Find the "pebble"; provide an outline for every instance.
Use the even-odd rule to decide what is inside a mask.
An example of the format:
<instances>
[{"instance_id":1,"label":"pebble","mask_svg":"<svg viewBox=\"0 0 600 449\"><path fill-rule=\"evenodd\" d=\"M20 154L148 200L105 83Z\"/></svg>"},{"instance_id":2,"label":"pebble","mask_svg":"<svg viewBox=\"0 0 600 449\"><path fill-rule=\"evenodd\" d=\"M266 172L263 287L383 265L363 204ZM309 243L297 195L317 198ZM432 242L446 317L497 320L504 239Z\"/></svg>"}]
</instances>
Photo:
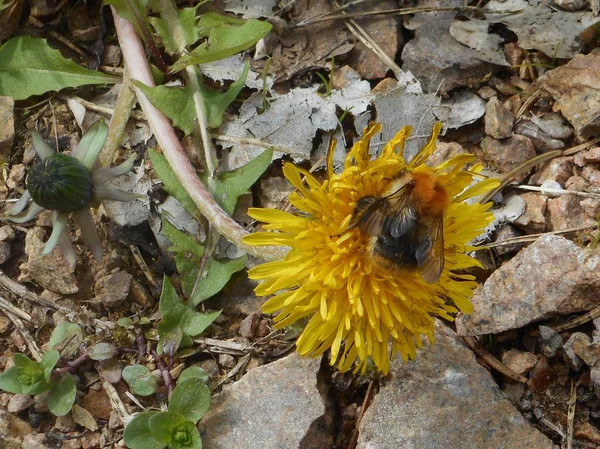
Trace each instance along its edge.
<instances>
[{"instance_id":1,"label":"pebble","mask_svg":"<svg viewBox=\"0 0 600 449\"><path fill-rule=\"evenodd\" d=\"M502 354L502 363L511 369L515 372L521 375L526 376L533 368L536 364L538 359L536 355L530 352L521 351L516 349L512 349Z\"/></svg>"},{"instance_id":2,"label":"pebble","mask_svg":"<svg viewBox=\"0 0 600 449\"><path fill-rule=\"evenodd\" d=\"M541 345L543 354L548 358L555 357L560 349L562 349L563 345L562 338L559 333L550 327L541 325L539 328Z\"/></svg>"},{"instance_id":3,"label":"pebble","mask_svg":"<svg viewBox=\"0 0 600 449\"><path fill-rule=\"evenodd\" d=\"M482 149L487 160L496 167L496 169L502 173L506 173L510 171L536 155L535 149L530 139L520 135L514 135L506 139L500 140L487 136L482 143ZM521 177L522 179L525 175L524 173Z\"/></svg>"},{"instance_id":4,"label":"pebble","mask_svg":"<svg viewBox=\"0 0 600 449\"><path fill-rule=\"evenodd\" d=\"M487 102L485 110L485 133L496 139L505 139L511 137L515 118L512 112L504 107L497 97L493 97Z\"/></svg>"},{"instance_id":5,"label":"pebble","mask_svg":"<svg viewBox=\"0 0 600 449\"><path fill-rule=\"evenodd\" d=\"M259 313L254 312L250 314L245 318L241 321L238 332L241 336L250 339L254 337L259 324L261 318Z\"/></svg>"},{"instance_id":6,"label":"pebble","mask_svg":"<svg viewBox=\"0 0 600 449\"><path fill-rule=\"evenodd\" d=\"M587 344L588 348L591 344L591 338L585 334L580 332L574 332L563 346L564 350L563 357L568 366L575 371L580 371L585 365L585 361L579 356L584 352L584 348Z\"/></svg>"},{"instance_id":7,"label":"pebble","mask_svg":"<svg viewBox=\"0 0 600 449\"><path fill-rule=\"evenodd\" d=\"M32 396L28 395L20 394L14 394L10 400L7 407L7 411L11 413L17 414L27 409L34 404L34 400Z\"/></svg>"},{"instance_id":8,"label":"pebble","mask_svg":"<svg viewBox=\"0 0 600 449\"><path fill-rule=\"evenodd\" d=\"M539 193L530 192L519 195L526 203L525 212L512 223L524 232L532 234L544 232L546 225L546 212L548 197Z\"/></svg>"}]
</instances>

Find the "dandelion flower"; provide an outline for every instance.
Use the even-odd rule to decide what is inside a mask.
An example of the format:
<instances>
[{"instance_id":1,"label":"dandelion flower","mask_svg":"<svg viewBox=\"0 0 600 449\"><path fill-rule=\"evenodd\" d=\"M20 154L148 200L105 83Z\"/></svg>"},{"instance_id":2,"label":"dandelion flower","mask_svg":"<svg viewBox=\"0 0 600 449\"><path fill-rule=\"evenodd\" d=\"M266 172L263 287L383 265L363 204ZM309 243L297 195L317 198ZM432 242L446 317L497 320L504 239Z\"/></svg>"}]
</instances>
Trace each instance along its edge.
<instances>
[{"instance_id":1,"label":"dandelion flower","mask_svg":"<svg viewBox=\"0 0 600 449\"><path fill-rule=\"evenodd\" d=\"M328 177L322 182L303 169L290 164L284 166L284 175L296 189L288 198L299 213L294 214L279 210L256 208L249 209L249 215L263 223L266 230L278 232L256 232L243 239L248 245L277 245L291 247L290 251L283 260L262 264L249 271L249 278L262 281L254 290L258 296L274 295L263 304L264 313L278 313L275 319L278 328L289 325L304 317L309 317L308 323L297 342L299 355L316 357L331 349L330 362L344 372L354 365L356 371L365 371L370 359L379 371L388 374L391 356L399 352L405 361L414 358L424 335L433 343L434 335L434 316L451 320L458 310L468 313L473 309L469 300L477 284L473 276L465 274L463 270L480 264L467 254L473 249L469 244L494 218L488 210L492 204L466 203L467 199L484 194L499 184L496 180L486 179L474 184L482 165L466 169L465 165L474 161L474 155L460 154L435 167L429 167L423 164L435 149L435 143L442 126L438 122L427 145L408 163L403 158L404 144L412 129L406 126L387 143L377 158L372 158L369 152L370 139L382 129L380 124L371 124L346 157L342 173L333 173L331 148L328 160ZM380 263L372 254L372 238L356 227L350 226L358 199L368 196L380 197L389 191L390 183L402 170L431 173L447 194L448 204L443 216L444 268L436 282L426 283L418 269L404 269Z\"/></svg>"}]
</instances>

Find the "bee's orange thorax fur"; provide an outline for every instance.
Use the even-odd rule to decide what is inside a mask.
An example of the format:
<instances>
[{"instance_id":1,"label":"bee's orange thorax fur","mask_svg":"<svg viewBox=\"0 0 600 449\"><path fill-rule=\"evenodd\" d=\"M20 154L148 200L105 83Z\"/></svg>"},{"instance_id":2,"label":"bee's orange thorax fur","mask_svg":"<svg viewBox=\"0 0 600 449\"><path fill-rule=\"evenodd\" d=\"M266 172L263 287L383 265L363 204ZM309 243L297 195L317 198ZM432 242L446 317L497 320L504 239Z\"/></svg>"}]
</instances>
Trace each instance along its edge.
<instances>
[{"instance_id":1,"label":"bee's orange thorax fur","mask_svg":"<svg viewBox=\"0 0 600 449\"><path fill-rule=\"evenodd\" d=\"M424 172L412 172L412 177L414 181L413 198L415 204L419 210L419 213L429 215L436 215L444 213L450 203L450 198L443 186L438 183L436 174Z\"/></svg>"}]
</instances>

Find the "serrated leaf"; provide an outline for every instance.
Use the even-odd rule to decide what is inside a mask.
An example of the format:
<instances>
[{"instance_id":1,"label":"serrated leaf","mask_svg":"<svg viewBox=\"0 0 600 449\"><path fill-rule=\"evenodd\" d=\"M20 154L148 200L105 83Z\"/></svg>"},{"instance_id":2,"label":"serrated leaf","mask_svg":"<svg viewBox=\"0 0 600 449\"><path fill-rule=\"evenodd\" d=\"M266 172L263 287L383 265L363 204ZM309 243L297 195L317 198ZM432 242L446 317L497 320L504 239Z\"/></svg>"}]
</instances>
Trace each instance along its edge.
<instances>
[{"instance_id":1,"label":"serrated leaf","mask_svg":"<svg viewBox=\"0 0 600 449\"><path fill-rule=\"evenodd\" d=\"M132 81L148 98L152 104L172 120L173 124L187 135L193 132L197 122L196 117L196 112L193 97L194 91L188 86L184 87L174 86L162 86L150 87L138 81ZM223 115L227 108L237 97L244 85L249 71L249 63L246 62L244 70L237 81L232 83L224 93L201 85L200 89L206 109L207 124L208 128L219 128L223 120Z\"/></svg>"},{"instance_id":2,"label":"serrated leaf","mask_svg":"<svg viewBox=\"0 0 600 449\"><path fill-rule=\"evenodd\" d=\"M191 366L191 367L184 369L181 373L177 380L179 382L183 382L188 379L197 378L204 382L208 382L209 377L205 370L198 366Z\"/></svg>"},{"instance_id":3,"label":"serrated leaf","mask_svg":"<svg viewBox=\"0 0 600 449\"><path fill-rule=\"evenodd\" d=\"M195 120L196 116L193 99L193 92L190 87L167 86L162 86L150 87L138 81L132 81L144 94L155 107L165 114L168 118L172 120L174 125L183 131L185 135L191 134L196 126Z\"/></svg>"},{"instance_id":4,"label":"serrated leaf","mask_svg":"<svg viewBox=\"0 0 600 449\"><path fill-rule=\"evenodd\" d=\"M127 366L122 373L123 378L127 383L133 393L142 396L148 396L154 394L158 387L157 381L150 371L146 366L135 364L137 365Z\"/></svg>"},{"instance_id":5,"label":"serrated leaf","mask_svg":"<svg viewBox=\"0 0 600 449\"><path fill-rule=\"evenodd\" d=\"M186 419L195 423L202 418L210 406L211 394L210 390L206 384L198 378L191 378L182 382L178 382L169 401L168 410L177 413L184 415Z\"/></svg>"},{"instance_id":6,"label":"serrated leaf","mask_svg":"<svg viewBox=\"0 0 600 449\"><path fill-rule=\"evenodd\" d=\"M76 385L74 377L70 373L66 373L62 378L58 384L53 387L47 399L47 405L51 413L57 416L64 416L71 410L76 398Z\"/></svg>"},{"instance_id":7,"label":"serrated leaf","mask_svg":"<svg viewBox=\"0 0 600 449\"><path fill-rule=\"evenodd\" d=\"M197 24L198 18L196 17L197 9L200 5L200 3L194 7L179 9L177 13L179 21L178 25L182 33L183 42L186 47L194 44L200 37L199 28ZM176 32L169 26L169 22L161 18L151 17L149 19L156 32L161 38L167 52L172 55L178 53L177 45L173 37Z\"/></svg>"},{"instance_id":8,"label":"serrated leaf","mask_svg":"<svg viewBox=\"0 0 600 449\"><path fill-rule=\"evenodd\" d=\"M83 331L79 325L65 321L60 323L54 330L51 335L48 345L49 348L58 350L64 357L69 357L77 352L83 341Z\"/></svg>"},{"instance_id":9,"label":"serrated leaf","mask_svg":"<svg viewBox=\"0 0 600 449\"><path fill-rule=\"evenodd\" d=\"M0 95L12 97L16 100L22 100L34 95L39 95L51 91L58 91L65 88L93 84L107 84L119 82L119 78L83 68L73 61L63 57L60 52L49 47L45 39L36 38L26 35L8 40L0 49Z\"/></svg>"},{"instance_id":10,"label":"serrated leaf","mask_svg":"<svg viewBox=\"0 0 600 449\"><path fill-rule=\"evenodd\" d=\"M250 19L240 26L231 25L226 23L210 28L208 40L197 47L192 51L178 60L172 67L171 73L179 72L187 66L206 63L226 58L249 48L255 44L269 32L272 28L271 24L253 19Z\"/></svg>"},{"instance_id":11,"label":"serrated leaf","mask_svg":"<svg viewBox=\"0 0 600 449\"><path fill-rule=\"evenodd\" d=\"M215 319L220 315L220 311L208 313L197 312L189 308L181 323L181 328L184 334L193 337L199 335L214 322Z\"/></svg>"},{"instance_id":12,"label":"serrated leaf","mask_svg":"<svg viewBox=\"0 0 600 449\"><path fill-rule=\"evenodd\" d=\"M170 240L173 245L170 250L177 253L181 253L186 257L193 255L197 258L201 258L204 254L204 247L195 236L189 234L176 228L168 221L164 215L162 217L162 233Z\"/></svg>"},{"instance_id":13,"label":"serrated leaf","mask_svg":"<svg viewBox=\"0 0 600 449\"><path fill-rule=\"evenodd\" d=\"M123 436L124 441L128 448L133 449L161 449L166 446L166 444L158 440L152 433L149 423L150 418L161 412L143 412L136 415L129 423L125 429Z\"/></svg>"},{"instance_id":14,"label":"serrated leaf","mask_svg":"<svg viewBox=\"0 0 600 449\"><path fill-rule=\"evenodd\" d=\"M149 147L149 152L154 170L157 174L164 185L164 190L180 202L186 211L192 216L196 218L200 218L200 214L192 199L187 193L185 189L178 180L174 172L164 156L153 149Z\"/></svg>"},{"instance_id":15,"label":"serrated leaf","mask_svg":"<svg viewBox=\"0 0 600 449\"><path fill-rule=\"evenodd\" d=\"M93 360L97 360L97 361L110 359L116 355L117 349L114 345L105 342L101 342L94 345L88 352L88 356Z\"/></svg>"},{"instance_id":16,"label":"serrated leaf","mask_svg":"<svg viewBox=\"0 0 600 449\"><path fill-rule=\"evenodd\" d=\"M232 171L221 173L217 178L215 182L215 198L217 201L229 215L232 215L238 199L242 194L247 193L250 188L260 177L269 166L271 162L273 154L273 150L269 148L253 159L245 165Z\"/></svg>"},{"instance_id":17,"label":"serrated leaf","mask_svg":"<svg viewBox=\"0 0 600 449\"><path fill-rule=\"evenodd\" d=\"M234 273L244 269L248 257L245 255L238 258L218 260L210 258L205 267L205 277L198 281L198 285L189 300L190 304L195 307L195 306L219 292L226 284Z\"/></svg>"}]
</instances>

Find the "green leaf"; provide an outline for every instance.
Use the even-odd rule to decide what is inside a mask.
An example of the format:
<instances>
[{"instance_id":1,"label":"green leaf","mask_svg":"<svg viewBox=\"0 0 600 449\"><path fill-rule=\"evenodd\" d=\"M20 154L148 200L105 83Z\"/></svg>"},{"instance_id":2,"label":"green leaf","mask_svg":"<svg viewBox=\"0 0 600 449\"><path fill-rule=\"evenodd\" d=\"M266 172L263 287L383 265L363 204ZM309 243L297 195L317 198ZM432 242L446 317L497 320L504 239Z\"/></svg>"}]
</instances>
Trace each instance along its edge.
<instances>
[{"instance_id":1,"label":"green leaf","mask_svg":"<svg viewBox=\"0 0 600 449\"><path fill-rule=\"evenodd\" d=\"M19 379L21 372L20 368L14 366L4 371L0 376L0 389L13 394L23 394L23 385Z\"/></svg>"},{"instance_id":2,"label":"green leaf","mask_svg":"<svg viewBox=\"0 0 600 449\"><path fill-rule=\"evenodd\" d=\"M127 383L129 385L132 392L140 396L148 396L154 394L158 387L157 382L155 378L147 367L142 365L137 364L135 365L124 367L122 374L123 378Z\"/></svg>"},{"instance_id":3,"label":"green leaf","mask_svg":"<svg viewBox=\"0 0 600 449\"><path fill-rule=\"evenodd\" d=\"M169 449L202 449L202 444L198 430L193 422L188 421L184 421L172 430L172 436L169 445Z\"/></svg>"},{"instance_id":4,"label":"green leaf","mask_svg":"<svg viewBox=\"0 0 600 449\"><path fill-rule=\"evenodd\" d=\"M195 423L202 418L210 406L211 394L210 390L206 384L198 378L191 378L182 382L178 382L171 396L168 407L169 411L184 415L186 419Z\"/></svg>"},{"instance_id":5,"label":"green leaf","mask_svg":"<svg viewBox=\"0 0 600 449\"><path fill-rule=\"evenodd\" d=\"M193 337L199 335L214 322L215 319L220 315L221 311L219 311L208 313L197 312L189 308L188 311L185 315L181 323L181 328L184 334Z\"/></svg>"},{"instance_id":6,"label":"green leaf","mask_svg":"<svg viewBox=\"0 0 600 449\"><path fill-rule=\"evenodd\" d=\"M179 24L178 24L183 32L183 39L185 47L192 45L201 37L199 31L197 24L198 20L196 16L197 8L201 5L199 4L194 7L185 8L178 10ZM178 53L177 44L173 38L175 31L169 25L169 23L161 18L150 17L149 19L156 32L161 38L167 52L172 55Z\"/></svg>"},{"instance_id":7,"label":"green leaf","mask_svg":"<svg viewBox=\"0 0 600 449\"><path fill-rule=\"evenodd\" d=\"M50 412L56 416L64 416L71 410L76 398L76 385L74 377L70 373L66 373L57 385L53 387L47 399L47 404Z\"/></svg>"},{"instance_id":8,"label":"green leaf","mask_svg":"<svg viewBox=\"0 0 600 449\"><path fill-rule=\"evenodd\" d=\"M196 126L196 116L193 98L193 93L192 89L188 87L162 86L150 87L138 81L133 80L134 85L139 88L155 107L165 114L172 121L175 126L183 131L185 135L191 134Z\"/></svg>"},{"instance_id":9,"label":"green leaf","mask_svg":"<svg viewBox=\"0 0 600 449\"><path fill-rule=\"evenodd\" d=\"M113 6L117 11L119 16L126 19L128 21L133 25L138 35L144 37L144 33L142 31L142 27L149 32L148 17L147 12L148 0L104 0L104 4Z\"/></svg>"},{"instance_id":10,"label":"green leaf","mask_svg":"<svg viewBox=\"0 0 600 449\"><path fill-rule=\"evenodd\" d=\"M15 367L18 368L18 379L21 385L22 394L35 395L49 390L51 386L45 379L45 374L41 364L28 358L28 357L23 354L17 353L12 356L15 363Z\"/></svg>"},{"instance_id":11,"label":"green leaf","mask_svg":"<svg viewBox=\"0 0 600 449\"><path fill-rule=\"evenodd\" d=\"M183 69L187 66L206 63L226 58L249 48L255 44L269 32L272 28L271 24L253 19L250 19L240 26L236 26L231 24L226 23L210 28L208 40L197 47L192 51L178 60L172 67L171 73L177 72Z\"/></svg>"},{"instance_id":12,"label":"green leaf","mask_svg":"<svg viewBox=\"0 0 600 449\"><path fill-rule=\"evenodd\" d=\"M161 412L154 415L149 419L149 426L154 437L158 440L167 444L169 443L173 429L185 421L185 417L182 415L177 413L166 411L168 412Z\"/></svg>"},{"instance_id":13,"label":"green leaf","mask_svg":"<svg viewBox=\"0 0 600 449\"><path fill-rule=\"evenodd\" d=\"M249 69L250 66L248 61L246 61L244 69L238 80L232 83L226 91L222 93L220 91L211 89L201 84L201 90L206 108L207 120L207 124L209 128L219 128L223 121L223 115L231 103L235 100L245 84Z\"/></svg>"},{"instance_id":14,"label":"green leaf","mask_svg":"<svg viewBox=\"0 0 600 449\"><path fill-rule=\"evenodd\" d=\"M88 356L93 360L97 360L97 361L110 359L116 355L117 349L113 344L108 343L104 342L101 342L94 345L88 352Z\"/></svg>"},{"instance_id":15,"label":"green leaf","mask_svg":"<svg viewBox=\"0 0 600 449\"><path fill-rule=\"evenodd\" d=\"M0 48L0 95L12 97L16 100L22 100L34 95L38 95L51 91L58 91L65 88L91 84L106 84L118 82L119 78L96 71L85 69L73 61L63 57L60 52L49 47L45 39L35 38L27 35L23 35L9 40Z\"/></svg>"},{"instance_id":16,"label":"green leaf","mask_svg":"<svg viewBox=\"0 0 600 449\"><path fill-rule=\"evenodd\" d=\"M131 318L127 317L123 317L118 319L117 324L122 327L127 328L133 328L134 322Z\"/></svg>"},{"instance_id":17,"label":"green leaf","mask_svg":"<svg viewBox=\"0 0 600 449\"><path fill-rule=\"evenodd\" d=\"M178 180L174 172L163 155L150 148L148 149L154 170L164 185L164 190L179 201L187 212L195 218L199 218L200 214L192 199L187 193L185 189Z\"/></svg>"},{"instance_id":18,"label":"green leaf","mask_svg":"<svg viewBox=\"0 0 600 449\"><path fill-rule=\"evenodd\" d=\"M196 366L191 366L191 367L184 369L181 373L177 380L180 383L192 378L197 378L204 382L208 382L209 377L205 370L200 367Z\"/></svg>"},{"instance_id":19,"label":"green leaf","mask_svg":"<svg viewBox=\"0 0 600 449\"><path fill-rule=\"evenodd\" d=\"M172 317L178 317L180 322L187 308L186 304L180 299L170 279L165 274L163 281L163 286L159 303L159 309L163 318Z\"/></svg>"},{"instance_id":20,"label":"green leaf","mask_svg":"<svg viewBox=\"0 0 600 449\"><path fill-rule=\"evenodd\" d=\"M193 98L194 92L191 87L165 86L150 87L138 81L132 81L148 98L152 104L172 120L173 124L187 135L191 134L196 126L197 116ZM206 109L207 122L208 128L219 128L223 120L223 115L227 108L237 97L244 85L249 71L249 65L247 61L244 69L238 80L230 85L227 91L223 92L201 85L200 89L203 96Z\"/></svg>"},{"instance_id":21,"label":"green leaf","mask_svg":"<svg viewBox=\"0 0 600 449\"><path fill-rule=\"evenodd\" d=\"M76 353L79 349L83 341L84 336L83 331L79 325L65 321L58 324L52 333L48 345L49 348L58 350L65 358Z\"/></svg>"},{"instance_id":22,"label":"green leaf","mask_svg":"<svg viewBox=\"0 0 600 449\"><path fill-rule=\"evenodd\" d=\"M206 264L205 269L206 276L200 280L196 289L193 293L189 300L191 305L195 307L203 301L219 292L226 284L234 273L244 269L247 261L247 256L245 255L238 258L218 260L210 258Z\"/></svg>"},{"instance_id":23,"label":"green leaf","mask_svg":"<svg viewBox=\"0 0 600 449\"><path fill-rule=\"evenodd\" d=\"M99 119L89 128L83 136L77 147L76 154L81 163L90 171L94 168L94 166L108 136L109 130L103 119Z\"/></svg>"},{"instance_id":24,"label":"green leaf","mask_svg":"<svg viewBox=\"0 0 600 449\"><path fill-rule=\"evenodd\" d=\"M187 259L191 254L197 258L200 258L204 255L205 247L199 242L197 238L183 231L181 231L174 227L163 214L162 219L162 231L169 240L174 245L169 249L177 253L182 253Z\"/></svg>"},{"instance_id":25,"label":"green leaf","mask_svg":"<svg viewBox=\"0 0 600 449\"><path fill-rule=\"evenodd\" d=\"M203 14L198 22L198 31L202 37L208 37L212 28L226 24L238 26L242 26L245 22L245 20L237 18L233 16L227 16L223 15L213 12L207 12Z\"/></svg>"},{"instance_id":26,"label":"green leaf","mask_svg":"<svg viewBox=\"0 0 600 449\"><path fill-rule=\"evenodd\" d=\"M228 214L232 215L238 199L240 195L247 193L250 188L260 177L269 166L271 162L273 153L273 149L267 149L258 156L243 166L232 171L221 173L216 180L215 187L215 198Z\"/></svg>"},{"instance_id":27,"label":"green leaf","mask_svg":"<svg viewBox=\"0 0 600 449\"><path fill-rule=\"evenodd\" d=\"M149 425L150 418L160 412L147 411L139 413L130 421L125 430L123 436L125 444L131 449L161 449L165 447L167 443L163 443L154 436Z\"/></svg>"},{"instance_id":28,"label":"green leaf","mask_svg":"<svg viewBox=\"0 0 600 449\"><path fill-rule=\"evenodd\" d=\"M40 362L40 365L44 372L44 378L47 383L51 382L52 371L60 358L59 352L55 350L50 350L44 353Z\"/></svg>"}]
</instances>

